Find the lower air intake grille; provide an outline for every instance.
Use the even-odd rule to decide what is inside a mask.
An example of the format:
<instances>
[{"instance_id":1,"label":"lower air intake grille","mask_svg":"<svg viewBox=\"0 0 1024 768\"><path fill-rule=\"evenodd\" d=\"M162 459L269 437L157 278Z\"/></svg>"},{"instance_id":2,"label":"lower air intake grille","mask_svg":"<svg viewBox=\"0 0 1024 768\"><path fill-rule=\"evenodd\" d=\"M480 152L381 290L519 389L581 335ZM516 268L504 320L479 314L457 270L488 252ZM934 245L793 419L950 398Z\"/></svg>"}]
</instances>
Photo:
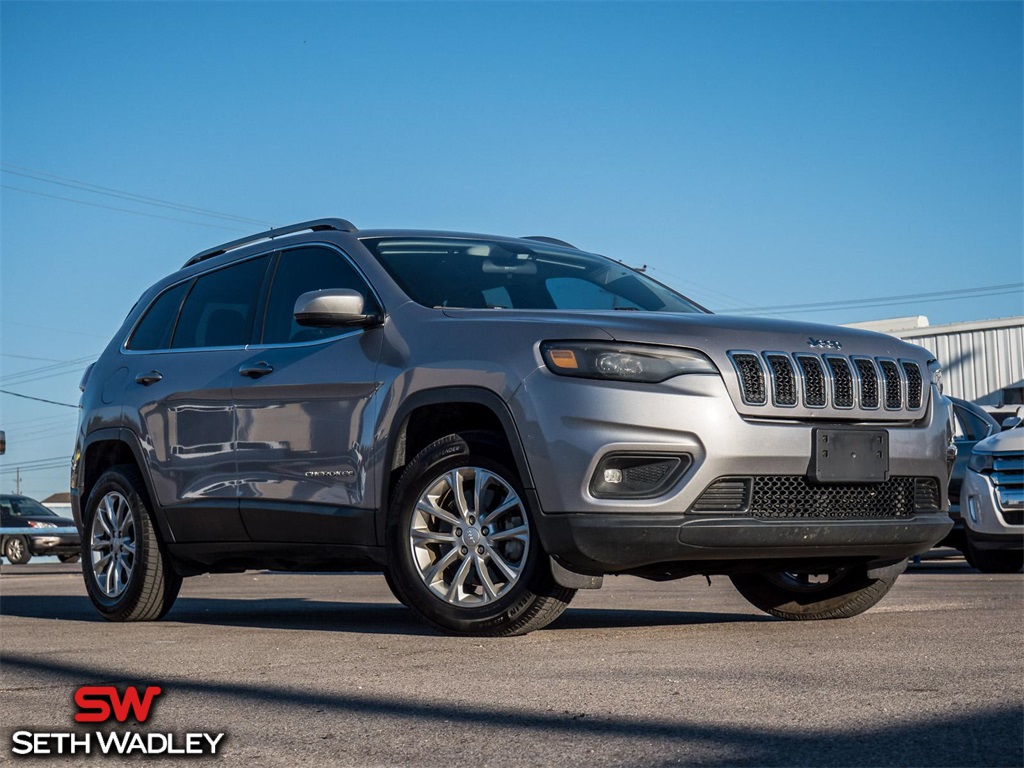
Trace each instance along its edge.
<instances>
[{"instance_id":1,"label":"lower air intake grille","mask_svg":"<svg viewBox=\"0 0 1024 768\"><path fill-rule=\"evenodd\" d=\"M937 481L933 478L894 477L883 483L863 484L815 485L802 475L794 476L766 476L721 478L710 485L691 508L695 512L746 512L755 517L769 519L847 519L902 518L912 516L915 510L936 511L940 508L941 498Z\"/></svg>"},{"instance_id":2,"label":"lower air intake grille","mask_svg":"<svg viewBox=\"0 0 1024 768\"><path fill-rule=\"evenodd\" d=\"M1000 512L1006 524L1017 526L1024 525L1024 510L1001 510Z\"/></svg>"},{"instance_id":3,"label":"lower air intake grille","mask_svg":"<svg viewBox=\"0 0 1024 768\"><path fill-rule=\"evenodd\" d=\"M894 477L883 483L863 484L814 485L804 475L794 476L761 476L753 478L753 489L749 511L754 517L780 519L833 519L906 517L913 514L915 507L915 477Z\"/></svg>"},{"instance_id":4,"label":"lower air intake grille","mask_svg":"<svg viewBox=\"0 0 1024 768\"><path fill-rule=\"evenodd\" d=\"M915 498L914 503L916 508L920 510L924 510L939 511L941 504L941 497L938 482L933 478L917 478L915 481Z\"/></svg>"},{"instance_id":5,"label":"lower air intake grille","mask_svg":"<svg viewBox=\"0 0 1024 768\"><path fill-rule=\"evenodd\" d=\"M745 511L748 506L752 481L751 478L725 478L717 481L707 488L694 505L693 510L700 512L726 511L735 512Z\"/></svg>"}]
</instances>

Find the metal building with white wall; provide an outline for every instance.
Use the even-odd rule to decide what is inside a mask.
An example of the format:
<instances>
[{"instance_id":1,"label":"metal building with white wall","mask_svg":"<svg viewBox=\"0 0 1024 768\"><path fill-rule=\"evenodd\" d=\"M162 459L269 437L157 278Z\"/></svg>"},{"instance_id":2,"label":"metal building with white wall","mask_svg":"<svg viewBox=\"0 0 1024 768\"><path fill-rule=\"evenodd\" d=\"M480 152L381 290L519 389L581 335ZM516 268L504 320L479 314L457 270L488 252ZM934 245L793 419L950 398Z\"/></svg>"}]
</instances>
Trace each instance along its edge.
<instances>
[{"instance_id":1,"label":"metal building with white wall","mask_svg":"<svg viewBox=\"0 0 1024 768\"><path fill-rule=\"evenodd\" d=\"M943 383L945 393L982 405L999 408L1024 404L1024 316L932 326L928 325L927 318L919 316L849 324L850 326L878 331L892 335L932 351L943 367Z\"/></svg>"}]
</instances>

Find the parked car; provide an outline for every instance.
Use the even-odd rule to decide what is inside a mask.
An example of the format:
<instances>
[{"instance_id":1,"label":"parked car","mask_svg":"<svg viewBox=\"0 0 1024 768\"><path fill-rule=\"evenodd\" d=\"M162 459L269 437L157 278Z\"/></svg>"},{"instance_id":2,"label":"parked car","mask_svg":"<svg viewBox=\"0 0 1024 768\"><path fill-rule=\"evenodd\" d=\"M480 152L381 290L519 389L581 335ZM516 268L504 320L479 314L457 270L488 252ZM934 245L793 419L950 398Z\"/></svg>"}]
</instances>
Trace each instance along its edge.
<instances>
[{"instance_id":1,"label":"parked car","mask_svg":"<svg viewBox=\"0 0 1024 768\"><path fill-rule=\"evenodd\" d=\"M950 506L950 515L954 522L954 527L940 544L958 549L966 556L967 547L961 515L960 500L961 487L967 470L967 465L975 445L980 441L1001 431L1000 425L993 417L978 405L956 397L950 397L954 422L954 442L957 449L956 458L950 476L948 489Z\"/></svg>"},{"instance_id":2,"label":"parked car","mask_svg":"<svg viewBox=\"0 0 1024 768\"><path fill-rule=\"evenodd\" d=\"M29 562L32 556L56 555L63 562L70 562L79 558L81 546L79 533L54 534L48 531L58 528L74 528L76 524L74 520L60 516L34 499L20 495L0 495L0 527L24 529L26 533L18 535L7 534L0 537L0 550L11 564L23 564Z\"/></svg>"},{"instance_id":3,"label":"parked car","mask_svg":"<svg viewBox=\"0 0 1024 768\"><path fill-rule=\"evenodd\" d=\"M927 350L866 330L715 315L639 271L557 240L404 230L360 231L346 220L325 219L277 229L205 250L145 292L83 382L82 410L72 469L72 506L85 540L84 583L99 613L115 621L157 619L170 609L185 575L256 568L382 571L398 599L443 632L482 635L518 635L554 621L580 588L598 588L604 574L630 574L654 580L723 573L756 608L790 620L856 616L882 599L913 555L927 550L948 532L949 403L938 389L939 365Z\"/></svg>"},{"instance_id":4,"label":"parked car","mask_svg":"<svg viewBox=\"0 0 1024 768\"><path fill-rule=\"evenodd\" d=\"M962 513L966 543L966 555L970 564L985 573L1014 573L1024 568L1024 427L1019 426L1019 419L1016 426L978 442L970 458L961 491Z\"/></svg>"}]
</instances>

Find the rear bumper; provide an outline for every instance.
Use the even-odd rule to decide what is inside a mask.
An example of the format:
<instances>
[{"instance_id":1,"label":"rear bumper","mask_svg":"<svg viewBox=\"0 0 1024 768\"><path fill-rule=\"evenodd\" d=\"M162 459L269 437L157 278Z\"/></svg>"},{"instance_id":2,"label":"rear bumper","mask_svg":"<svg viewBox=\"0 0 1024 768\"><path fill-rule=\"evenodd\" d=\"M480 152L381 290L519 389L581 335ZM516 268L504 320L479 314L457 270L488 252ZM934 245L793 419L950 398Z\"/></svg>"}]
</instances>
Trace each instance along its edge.
<instances>
[{"instance_id":1,"label":"rear bumper","mask_svg":"<svg viewBox=\"0 0 1024 768\"><path fill-rule=\"evenodd\" d=\"M762 520L749 517L725 516L694 516L668 517L660 515L614 514L572 514L542 515L541 538L546 551L568 566L585 574L625 572L658 564L707 562L712 573L714 564L722 561L848 559L884 560L905 558L927 551L950 531L953 523L945 511L889 520Z\"/></svg>"}]
</instances>

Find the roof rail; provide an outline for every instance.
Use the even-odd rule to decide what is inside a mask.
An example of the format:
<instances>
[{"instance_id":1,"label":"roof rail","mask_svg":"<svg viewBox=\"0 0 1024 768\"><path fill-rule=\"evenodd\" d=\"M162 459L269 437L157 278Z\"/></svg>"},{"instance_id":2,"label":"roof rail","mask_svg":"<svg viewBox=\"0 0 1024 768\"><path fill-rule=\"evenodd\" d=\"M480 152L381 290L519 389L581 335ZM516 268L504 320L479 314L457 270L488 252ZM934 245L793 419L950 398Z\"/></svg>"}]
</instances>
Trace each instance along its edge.
<instances>
[{"instance_id":1,"label":"roof rail","mask_svg":"<svg viewBox=\"0 0 1024 768\"><path fill-rule=\"evenodd\" d=\"M273 229L229 242L203 251L190 258L183 266L184 268L237 248L263 240L270 239L305 231L325 231L330 230L346 232L357 232L358 230L352 223L344 219L336 218L325 218L295 224Z\"/></svg>"},{"instance_id":2,"label":"roof rail","mask_svg":"<svg viewBox=\"0 0 1024 768\"><path fill-rule=\"evenodd\" d=\"M565 241L556 238L545 236L533 235L535 236L524 236L519 239L531 240L556 245L571 248L575 250L579 250L577 247Z\"/></svg>"}]
</instances>

